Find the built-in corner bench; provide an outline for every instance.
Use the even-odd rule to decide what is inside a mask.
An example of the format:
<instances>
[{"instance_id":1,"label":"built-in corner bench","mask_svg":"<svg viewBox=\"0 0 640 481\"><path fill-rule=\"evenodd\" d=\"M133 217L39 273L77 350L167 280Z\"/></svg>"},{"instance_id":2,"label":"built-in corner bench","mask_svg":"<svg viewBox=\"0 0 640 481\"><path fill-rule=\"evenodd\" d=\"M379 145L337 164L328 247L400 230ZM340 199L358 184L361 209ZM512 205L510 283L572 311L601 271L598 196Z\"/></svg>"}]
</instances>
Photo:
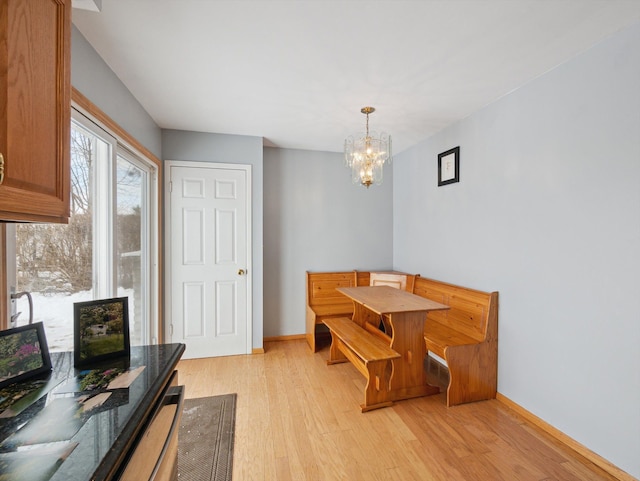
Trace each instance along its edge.
<instances>
[{"instance_id":1,"label":"built-in corner bench","mask_svg":"<svg viewBox=\"0 0 640 481\"><path fill-rule=\"evenodd\" d=\"M364 329L356 324L346 324L353 316L354 306L351 300L336 290L336 288L375 285L390 285L447 306L448 310L437 310L428 312L424 325L424 340L426 349L445 361L449 372L449 385L447 389L447 405L451 406L464 403L495 398L497 386L497 352L498 292L484 292L413 275L395 272L375 273L359 271L307 273L307 340L311 349L315 352L320 348L322 337L331 334L334 340L330 352L341 351L367 379L365 398L377 399L374 390L384 389L388 385L391 369L387 366L397 358L387 341L393 333L375 333L373 329ZM322 323L327 326L329 332L317 328ZM383 407L383 403L374 407Z\"/></svg>"},{"instance_id":2,"label":"built-in corner bench","mask_svg":"<svg viewBox=\"0 0 640 481\"><path fill-rule=\"evenodd\" d=\"M484 292L417 276L414 287L414 294L450 306L449 310L428 312L425 324L424 335L427 351L433 353L446 361L450 379L447 391L447 407L480 400L495 399L497 390L498 322L498 292Z\"/></svg>"},{"instance_id":3,"label":"built-in corner bench","mask_svg":"<svg viewBox=\"0 0 640 481\"><path fill-rule=\"evenodd\" d=\"M345 317L351 318L354 311L353 302L335 289L337 288L376 285L387 285L412 292L414 285L415 275L396 272L368 272L354 271L306 273L306 337L308 345L315 354L320 348L329 344L330 334L324 323L325 319Z\"/></svg>"}]
</instances>

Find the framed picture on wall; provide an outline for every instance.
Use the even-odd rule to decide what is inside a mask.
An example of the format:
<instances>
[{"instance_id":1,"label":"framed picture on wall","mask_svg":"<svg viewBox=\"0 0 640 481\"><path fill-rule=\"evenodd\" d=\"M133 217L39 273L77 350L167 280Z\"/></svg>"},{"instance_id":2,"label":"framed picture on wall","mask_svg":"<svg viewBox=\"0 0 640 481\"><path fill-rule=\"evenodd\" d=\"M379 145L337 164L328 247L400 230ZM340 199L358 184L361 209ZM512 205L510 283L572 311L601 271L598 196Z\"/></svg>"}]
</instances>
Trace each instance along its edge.
<instances>
[{"instance_id":1,"label":"framed picture on wall","mask_svg":"<svg viewBox=\"0 0 640 481\"><path fill-rule=\"evenodd\" d=\"M29 378L48 375L52 368L44 330L42 322L31 324L6 330L0 331L0 388Z\"/></svg>"},{"instance_id":2,"label":"framed picture on wall","mask_svg":"<svg viewBox=\"0 0 640 481\"><path fill-rule=\"evenodd\" d=\"M128 297L104 299L74 303L74 362L76 366L85 366L89 364L111 358L124 357L129 357L130 351L130 343L128 313Z\"/></svg>"},{"instance_id":3,"label":"framed picture on wall","mask_svg":"<svg viewBox=\"0 0 640 481\"><path fill-rule=\"evenodd\" d=\"M446 151L438 155L438 186L441 186L453 183L459 182L460 147L459 146Z\"/></svg>"}]
</instances>

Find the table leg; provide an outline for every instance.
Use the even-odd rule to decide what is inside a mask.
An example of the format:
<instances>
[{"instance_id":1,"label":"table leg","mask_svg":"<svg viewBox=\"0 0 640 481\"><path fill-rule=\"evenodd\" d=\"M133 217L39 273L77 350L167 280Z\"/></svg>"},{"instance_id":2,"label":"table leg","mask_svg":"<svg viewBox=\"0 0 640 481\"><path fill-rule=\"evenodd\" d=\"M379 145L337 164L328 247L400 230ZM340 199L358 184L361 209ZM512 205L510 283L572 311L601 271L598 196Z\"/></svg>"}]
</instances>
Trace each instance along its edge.
<instances>
[{"instance_id":1,"label":"table leg","mask_svg":"<svg viewBox=\"0 0 640 481\"><path fill-rule=\"evenodd\" d=\"M368 323L377 328L379 324L380 320L380 315L377 314L368 309L364 306L357 302L354 302L354 313L352 319L361 327L366 329L366 324Z\"/></svg>"},{"instance_id":2,"label":"table leg","mask_svg":"<svg viewBox=\"0 0 640 481\"><path fill-rule=\"evenodd\" d=\"M402 313L393 313L388 317L393 330L391 348L400 354L401 358L393 360L394 370L391 384L390 397L394 400L398 400L440 393L439 387L427 384L426 375L423 364L426 353L423 330L426 312L404 312Z\"/></svg>"}]
</instances>

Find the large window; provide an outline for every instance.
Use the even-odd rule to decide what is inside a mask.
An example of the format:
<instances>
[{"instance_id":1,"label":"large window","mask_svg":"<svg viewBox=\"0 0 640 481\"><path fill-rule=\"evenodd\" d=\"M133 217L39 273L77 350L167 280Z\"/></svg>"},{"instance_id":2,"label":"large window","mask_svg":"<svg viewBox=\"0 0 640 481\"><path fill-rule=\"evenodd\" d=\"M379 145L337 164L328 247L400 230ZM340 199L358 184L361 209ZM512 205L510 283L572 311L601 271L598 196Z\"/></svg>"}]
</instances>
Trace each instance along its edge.
<instances>
[{"instance_id":1,"label":"large window","mask_svg":"<svg viewBox=\"0 0 640 481\"><path fill-rule=\"evenodd\" d=\"M154 163L135 153L82 114L74 110L72 115L71 138L71 217L68 225L38 224L17 224L16 229L16 257L17 291L29 291L33 299L34 321L44 321L50 351L73 350L73 303L94 299L126 296L129 300L129 317L132 345L157 343L157 276L156 270L157 246L156 240L157 226L157 170ZM16 325L26 324L28 308L27 296L18 299L17 311L22 312Z\"/></svg>"}]
</instances>

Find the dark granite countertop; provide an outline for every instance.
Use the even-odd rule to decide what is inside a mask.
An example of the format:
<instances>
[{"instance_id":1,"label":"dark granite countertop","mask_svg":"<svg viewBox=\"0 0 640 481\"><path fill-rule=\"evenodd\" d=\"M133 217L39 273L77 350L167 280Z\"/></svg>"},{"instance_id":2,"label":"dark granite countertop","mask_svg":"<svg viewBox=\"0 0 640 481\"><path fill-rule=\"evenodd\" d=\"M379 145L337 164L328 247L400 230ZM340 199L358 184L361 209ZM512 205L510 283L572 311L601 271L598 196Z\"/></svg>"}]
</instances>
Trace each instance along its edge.
<instances>
[{"instance_id":1,"label":"dark granite countertop","mask_svg":"<svg viewBox=\"0 0 640 481\"><path fill-rule=\"evenodd\" d=\"M114 359L79 370L73 367L73 352L51 353L53 370L50 376L37 384L29 381L20 384L31 393L0 412L0 474L11 480L25 480L78 481L114 479L137 435L141 432L155 404L162 394L185 348L183 343L132 347L129 359ZM96 387L88 383L87 370L104 377L125 373L118 380L128 376L134 380L127 387L109 386Z\"/></svg>"}]
</instances>

